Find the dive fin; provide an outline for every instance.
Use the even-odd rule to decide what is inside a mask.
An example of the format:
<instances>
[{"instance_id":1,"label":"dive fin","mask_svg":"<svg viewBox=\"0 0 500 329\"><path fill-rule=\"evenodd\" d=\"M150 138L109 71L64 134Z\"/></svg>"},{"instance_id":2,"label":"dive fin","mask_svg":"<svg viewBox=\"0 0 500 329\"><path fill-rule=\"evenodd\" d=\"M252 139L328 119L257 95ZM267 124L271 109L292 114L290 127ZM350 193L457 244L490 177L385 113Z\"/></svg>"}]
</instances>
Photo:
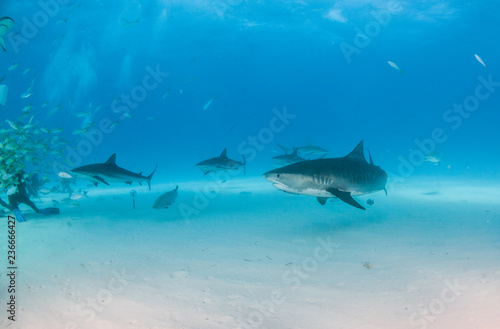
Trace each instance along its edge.
<instances>
[{"instance_id":1,"label":"dive fin","mask_svg":"<svg viewBox=\"0 0 500 329\"><path fill-rule=\"evenodd\" d=\"M325 205L327 201L328 198L324 197L317 197L318 202L322 205Z\"/></svg>"},{"instance_id":2,"label":"dive fin","mask_svg":"<svg viewBox=\"0 0 500 329\"><path fill-rule=\"evenodd\" d=\"M26 220L24 216L17 207L13 211L14 214L17 221L20 222L25 222Z\"/></svg>"},{"instance_id":3,"label":"dive fin","mask_svg":"<svg viewBox=\"0 0 500 329\"><path fill-rule=\"evenodd\" d=\"M364 210L366 210L365 208L361 206L358 202L353 199L350 192L345 192L338 189L333 188L329 188L326 190L341 200L357 208Z\"/></svg>"}]
</instances>

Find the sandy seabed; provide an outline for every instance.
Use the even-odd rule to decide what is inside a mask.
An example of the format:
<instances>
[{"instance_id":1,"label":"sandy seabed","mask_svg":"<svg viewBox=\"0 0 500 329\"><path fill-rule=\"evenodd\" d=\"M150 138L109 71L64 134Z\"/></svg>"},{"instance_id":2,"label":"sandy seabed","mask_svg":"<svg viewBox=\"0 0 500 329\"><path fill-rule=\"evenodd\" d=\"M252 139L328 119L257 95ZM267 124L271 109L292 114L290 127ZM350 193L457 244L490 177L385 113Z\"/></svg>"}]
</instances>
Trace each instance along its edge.
<instances>
[{"instance_id":1,"label":"sandy seabed","mask_svg":"<svg viewBox=\"0 0 500 329\"><path fill-rule=\"evenodd\" d=\"M27 222L16 224L17 233L16 322L8 320L6 310L0 314L1 328L37 329L102 328L247 328L336 328L340 329L435 328L498 328L500 315L500 189L489 183L440 183L422 182L392 186L387 197L382 192L357 198L363 204L372 197L376 203L363 211L332 199L323 207L312 197L291 195L280 192L261 179L230 181L217 193L207 195L195 192L208 186L210 181L179 184L179 197L171 209L151 209L154 199L177 184L155 185L151 193L144 187L137 187L136 208L132 210L131 187L91 189L77 208L61 204L61 215L45 217L26 210ZM7 302L7 220L1 222L0 295L4 311ZM48 205L67 196L53 195L43 200ZM190 216L182 216L181 206L184 212L194 211Z\"/></svg>"}]
</instances>

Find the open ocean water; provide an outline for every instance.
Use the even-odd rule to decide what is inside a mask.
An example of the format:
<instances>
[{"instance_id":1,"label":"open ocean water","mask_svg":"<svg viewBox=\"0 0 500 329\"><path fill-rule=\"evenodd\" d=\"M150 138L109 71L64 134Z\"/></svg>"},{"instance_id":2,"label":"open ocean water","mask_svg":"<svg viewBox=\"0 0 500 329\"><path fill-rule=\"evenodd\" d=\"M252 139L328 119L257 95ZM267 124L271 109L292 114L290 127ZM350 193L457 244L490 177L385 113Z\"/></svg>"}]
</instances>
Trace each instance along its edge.
<instances>
[{"instance_id":1,"label":"open ocean water","mask_svg":"<svg viewBox=\"0 0 500 329\"><path fill-rule=\"evenodd\" d=\"M373 0L305 1L198 0L104 1L52 0L28 1L2 0L0 4L0 195L2 214L0 235L0 328L19 329L133 328L138 329L189 328L279 329L306 328L367 329L456 328L495 329L500 321L500 142L499 4L495 1L391 1Z\"/></svg>"}]
</instances>

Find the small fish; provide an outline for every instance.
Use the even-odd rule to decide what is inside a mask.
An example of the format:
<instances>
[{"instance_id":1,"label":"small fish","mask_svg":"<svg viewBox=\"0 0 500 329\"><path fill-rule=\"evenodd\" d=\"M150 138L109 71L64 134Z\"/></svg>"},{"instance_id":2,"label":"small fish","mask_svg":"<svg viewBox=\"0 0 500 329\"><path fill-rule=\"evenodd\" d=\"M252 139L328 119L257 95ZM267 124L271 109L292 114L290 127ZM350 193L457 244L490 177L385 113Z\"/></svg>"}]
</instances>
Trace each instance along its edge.
<instances>
[{"instance_id":1,"label":"small fish","mask_svg":"<svg viewBox=\"0 0 500 329\"><path fill-rule=\"evenodd\" d=\"M163 94L162 99L164 99L169 95L170 91L170 89L166 89L168 90Z\"/></svg>"},{"instance_id":2,"label":"small fish","mask_svg":"<svg viewBox=\"0 0 500 329\"><path fill-rule=\"evenodd\" d=\"M98 105L94 111L94 113L96 113L100 111L103 106L103 104L99 104L101 105Z\"/></svg>"},{"instance_id":3,"label":"small fish","mask_svg":"<svg viewBox=\"0 0 500 329\"><path fill-rule=\"evenodd\" d=\"M85 112L79 112L75 114L77 117L84 117L89 116L89 113Z\"/></svg>"},{"instance_id":4,"label":"small fish","mask_svg":"<svg viewBox=\"0 0 500 329\"><path fill-rule=\"evenodd\" d=\"M17 186L13 186L7 190L6 193L7 195L11 195L16 193L18 190L17 191Z\"/></svg>"},{"instance_id":5,"label":"small fish","mask_svg":"<svg viewBox=\"0 0 500 329\"><path fill-rule=\"evenodd\" d=\"M86 129L75 129L72 133L73 135L77 135L82 133L86 133Z\"/></svg>"},{"instance_id":6,"label":"small fish","mask_svg":"<svg viewBox=\"0 0 500 329\"><path fill-rule=\"evenodd\" d=\"M34 67L29 67L25 69L22 74L24 75L31 71L33 68Z\"/></svg>"},{"instance_id":7,"label":"small fish","mask_svg":"<svg viewBox=\"0 0 500 329\"><path fill-rule=\"evenodd\" d=\"M26 92L24 93L20 96L20 97L25 99L30 97L32 94L30 92Z\"/></svg>"},{"instance_id":8,"label":"small fish","mask_svg":"<svg viewBox=\"0 0 500 329\"><path fill-rule=\"evenodd\" d=\"M44 102L42 105L42 108L45 108L48 104L48 102Z\"/></svg>"},{"instance_id":9,"label":"small fish","mask_svg":"<svg viewBox=\"0 0 500 329\"><path fill-rule=\"evenodd\" d=\"M65 179L70 179L74 177L69 174L65 172L60 172L59 171L58 176Z\"/></svg>"},{"instance_id":10,"label":"small fish","mask_svg":"<svg viewBox=\"0 0 500 329\"><path fill-rule=\"evenodd\" d=\"M475 53L475 57L479 63L481 63L485 68L486 66L486 65L482 59L476 54Z\"/></svg>"},{"instance_id":11,"label":"small fish","mask_svg":"<svg viewBox=\"0 0 500 329\"><path fill-rule=\"evenodd\" d=\"M30 114L29 112L25 112L19 116L18 119L20 121L21 121L28 117Z\"/></svg>"},{"instance_id":12,"label":"small fish","mask_svg":"<svg viewBox=\"0 0 500 329\"><path fill-rule=\"evenodd\" d=\"M154 117L150 116L145 119L147 120L154 120Z\"/></svg>"},{"instance_id":13,"label":"small fish","mask_svg":"<svg viewBox=\"0 0 500 329\"><path fill-rule=\"evenodd\" d=\"M65 37L65 34L64 33L61 35L52 42L52 45L54 45L58 43L59 41Z\"/></svg>"},{"instance_id":14,"label":"small fish","mask_svg":"<svg viewBox=\"0 0 500 329\"><path fill-rule=\"evenodd\" d=\"M203 108L203 110L205 110L209 108L214 100L218 97L214 95L213 97L212 95L212 98L206 102Z\"/></svg>"},{"instance_id":15,"label":"small fish","mask_svg":"<svg viewBox=\"0 0 500 329\"><path fill-rule=\"evenodd\" d=\"M48 116L50 116L54 114L61 109L62 105L58 105L60 106L57 106L53 108L48 112Z\"/></svg>"},{"instance_id":16,"label":"small fish","mask_svg":"<svg viewBox=\"0 0 500 329\"><path fill-rule=\"evenodd\" d=\"M83 198L83 195L81 194L73 194L70 198L71 200L75 201L79 200Z\"/></svg>"},{"instance_id":17,"label":"small fish","mask_svg":"<svg viewBox=\"0 0 500 329\"><path fill-rule=\"evenodd\" d=\"M51 132L48 133L55 133L53 134L57 133L61 133L64 132L64 128L55 128L49 131Z\"/></svg>"},{"instance_id":18,"label":"small fish","mask_svg":"<svg viewBox=\"0 0 500 329\"><path fill-rule=\"evenodd\" d=\"M140 19L140 18L137 19L133 21L129 21L126 19L122 18L122 20L124 23L123 25L122 23L122 28L126 28L134 24L138 24Z\"/></svg>"},{"instance_id":19,"label":"small fish","mask_svg":"<svg viewBox=\"0 0 500 329\"><path fill-rule=\"evenodd\" d=\"M442 158L438 155L432 154L433 155L428 155L425 157L425 161L428 162L434 163L436 165L440 165L441 159Z\"/></svg>"},{"instance_id":20,"label":"small fish","mask_svg":"<svg viewBox=\"0 0 500 329\"><path fill-rule=\"evenodd\" d=\"M120 123L120 121L118 120L114 122L110 125L110 128L114 128L116 125Z\"/></svg>"},{"instance_id":21,"label":"small fish","mask_svg":"<svg viewBox=\"0 0 500 329\"><path fill-rule=\"evenodd\" d=\"M47 189L40 189L39 192L45 195L49 194L51 191Z\"/></svg>"},{"instance_id":22,"label":"small fish","mask_svg":"<svg viewBox=\"0 0 500 329\"><path fill-rule=\"evenodd\" d=\"M67 23L68 19L69 18L64 18L66 19L61 19L56 22L56 24L65 23Z\"/></svg>"},{"instance_id":23,"label":"small fish","mask_svg":"<svg viewBox=\"0 0 500 329\"><path fill-rule=\"evenodd\" d=\"M19 63L15 63L11 65L10 66L8 69L8 71L11 71L15 69L21 65L20 61Z\"/></svg>"},{"instance_id":24,"label":"small fish","mask_svg":"<svg viewBox=\"0 0 500 329\"><path fill-rule=\"evenodd\" d=\"M32 104L25 106L22 110L22 112L29 112L32 108Z\"/></svg>"},{"instance_id":25,"label":"small fish","mask_svg":"<svg viewBox=\"0 0 500 329\"><path fill-rule=\"evenodd\" d=\"M18 130L18 128L12 121L7 119L6 121L9 125L9 126L15 130Z\"/></svg>"},{"instance_id":26,"label":"small fish","mask_svg":"<svg viewBox=\"0 0 500 329\"><path fill-rule=\"evenodd\" d=\"M388 64L392 67L397 70L403 75L403 71L393 62L392 61L388 61Z\"/></svg>"},{"instance_id":27,"label":"small fish","mask_svg":"<svg viewBox=\"0 0 500 329\"><path fill-rule=\"evenodd\" d=\"M91 122L89 122L85 124L84 130L86 131L90 128L93 128L95 124L95 122L93 121Z\"/></svg>"}]
</instances>

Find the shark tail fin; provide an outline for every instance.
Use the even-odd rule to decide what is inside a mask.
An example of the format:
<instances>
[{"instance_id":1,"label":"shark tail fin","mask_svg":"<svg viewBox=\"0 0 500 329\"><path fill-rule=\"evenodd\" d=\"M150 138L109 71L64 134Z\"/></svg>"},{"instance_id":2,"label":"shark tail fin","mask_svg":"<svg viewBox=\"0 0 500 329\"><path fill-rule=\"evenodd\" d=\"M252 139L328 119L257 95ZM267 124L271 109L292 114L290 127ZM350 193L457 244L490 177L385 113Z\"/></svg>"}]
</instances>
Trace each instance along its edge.
<instances>
[{"instance_id":1,"label":"shark tail fin","mask_svg":"<svg viewBox=\"0 0 500 329\"><path fill-rule=\"evenodd\" d=\"M150 192L151 190L151 180L153 175L157 169L158 165L156 165L156 166L152 173L148 176L146 178L148 185Z\"/></svg>"},{"instance_id":2,"label":"shark tail fin","mask_svg":"<svg viewBox=\"0 0 500 329\"><path fill-rule=\"evenodd\" d=\"M246 177L246 159L244 155L242 155L243 161L244 174Z\"/></svg>"}]
</instances>

